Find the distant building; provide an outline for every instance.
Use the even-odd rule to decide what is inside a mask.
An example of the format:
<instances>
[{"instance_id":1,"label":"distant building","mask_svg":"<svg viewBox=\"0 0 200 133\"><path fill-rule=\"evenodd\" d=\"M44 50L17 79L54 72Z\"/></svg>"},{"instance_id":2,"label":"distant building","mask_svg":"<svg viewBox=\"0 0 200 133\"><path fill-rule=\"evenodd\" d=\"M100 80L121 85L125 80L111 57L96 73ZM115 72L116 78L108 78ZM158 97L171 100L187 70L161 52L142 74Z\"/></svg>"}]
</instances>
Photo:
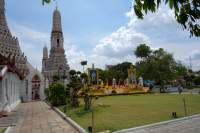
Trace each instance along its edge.
<instances>
[{"instance_id":1,"label":"distant building","mask_svg":"<svg viewBox=\"0 0 200 133\"><path fill-rule=\"evenodd\" d=\"M53 26L51 34L51 47L49 56L48 54L48 50L46 46L43 49L42 69L42 74L44 75L45 79L45 81L47 81L50 83L52 83L53 79L54 76L58 76L61 80L63 84L67 84L69 81L69 69L70 69L65 55L64 44L64 39L62 29L61 19L61 15L58 9L56 8L53 13Z\"/></svg>"},{"instance_id":2,"label":"distant building","mask_svg":"<svg viewBox=\"0 0 200 133\"><path fill-rule=\"evenodd\" d=\"M12 105L13 104L18 103L19 99L25 101L29 101L39 99L43 99L45 98L44 93L45 84L44 79L40 72L36 69L35 70L29 62L28 62L27 58L21 50L20 47L17 37L12 36L12 35L7 24L5 13L5 0L0 0L0 53L1 79L0 90L2 91L1 96L0 105L5 105L3 104L8 103L8 105ZM36 76L38 77L37 80L38 85L36 86L34 81ZM1 111L4 106L0 106L0 111ZM10 98L11 102L7 102ZM20 80L20 77L24 77L22 78Z\"/></svg>"},{"instance_id":3,"label":"distant building","mask_svg":"<svg viewBox=\"0 0 200 133\"><path fill-rule=\"evenodd\" d=\"M105 69L108 70L116 66L117 65L107 65L106 64Z\"/></svg>"}]
</instances>

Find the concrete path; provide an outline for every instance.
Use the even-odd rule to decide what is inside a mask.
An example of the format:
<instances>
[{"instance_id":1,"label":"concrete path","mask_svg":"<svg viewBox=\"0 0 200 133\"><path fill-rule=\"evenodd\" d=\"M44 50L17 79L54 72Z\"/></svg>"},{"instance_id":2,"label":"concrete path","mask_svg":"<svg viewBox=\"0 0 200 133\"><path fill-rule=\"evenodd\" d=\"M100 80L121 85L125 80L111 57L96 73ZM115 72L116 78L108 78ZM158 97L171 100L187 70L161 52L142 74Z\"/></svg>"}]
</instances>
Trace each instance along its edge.
<instances>
[{"instance_id":1,"label":"concrete path","mask_svg":"<svg viewBox=\"0 0 200 133\"><path fill-rule=\"evenodd\" d=\"M6 117L1 117L0 120L0 128L3 127L5 128L11 126L15 126L18 118L17 115L18 117L17 112L14 111L7 114L9 115Z\"/></svg>"},{"instance_id":2,"label":"concrete path","mask_svg":"<svg viewBox=\"0 0 200 133\"><path fill-rule=\"evenodd\" d=\"M17 115L18 119L15 126L11 129L11 133L78 133L72 126L65 121L56 113L45 103L40 101L37 102L23 103L18 106L16 110L17 110Z\"/></svg>"},{"instance_id":3,"label":"concrete path","mask_svg":"<svg viewBox=\"0 0 200 133\"><path fill-rule=\"evenodd\" d=\"M200 115L195 115L190 117L182 118L174 120L163 122L155 124L148 125L134 128L130 129L127 129L115 132L116 133L200 133Z\"/></svg>"}]
</instances>

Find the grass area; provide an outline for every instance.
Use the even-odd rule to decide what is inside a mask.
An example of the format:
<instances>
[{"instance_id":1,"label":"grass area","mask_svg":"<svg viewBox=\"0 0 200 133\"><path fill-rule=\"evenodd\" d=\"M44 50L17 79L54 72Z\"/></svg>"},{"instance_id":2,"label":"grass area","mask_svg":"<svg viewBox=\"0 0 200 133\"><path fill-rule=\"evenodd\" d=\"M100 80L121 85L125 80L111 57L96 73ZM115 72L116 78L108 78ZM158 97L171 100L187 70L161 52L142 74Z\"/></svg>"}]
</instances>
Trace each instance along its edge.
<instances>
[{"instance_id":1,"label":"grass area","mask_svg":"<svg viewBox=\"0 0 200 133\"><path fill-rule=\"evenodd\" d=\"M196 90L200 90L200 88L195 87L192 89Z\"/></svg>"},{"instance_id":2,"label":"grass area","mask_svg":"<svg viewBox=\"0 0 200 133\"><path fill-rule=\"evenodd\" d=\"M178 117L183 117L185 113L184 114L183 97L186 101L187 112L189 116L195 114L200 113L200 95L182 95L160 94L145 94L143 95L135 95L117 96L113 96L101 97L96 101L94 105L95 111L94 115L95 121L95 131L102 131L107 130L114 131L127 128L158 122L172 119L171 112L177 112ZM91 125L91 112L85 112L83 108L83 103L81 103L81 106L77 108L68 108L67 116L68 115L79 124L86 129ZM63 111L63 107L59 108Z\"/></svg>"},{"instance_id":3,"label":"grass area","mask_svg":"<svg viewBox=\"0 0 200 133\"><path fill-rule=\"evenodd\" d=\"M0 133L4 133L5 129L1 128L0 129Z\"/></svg>"}]
</instances>

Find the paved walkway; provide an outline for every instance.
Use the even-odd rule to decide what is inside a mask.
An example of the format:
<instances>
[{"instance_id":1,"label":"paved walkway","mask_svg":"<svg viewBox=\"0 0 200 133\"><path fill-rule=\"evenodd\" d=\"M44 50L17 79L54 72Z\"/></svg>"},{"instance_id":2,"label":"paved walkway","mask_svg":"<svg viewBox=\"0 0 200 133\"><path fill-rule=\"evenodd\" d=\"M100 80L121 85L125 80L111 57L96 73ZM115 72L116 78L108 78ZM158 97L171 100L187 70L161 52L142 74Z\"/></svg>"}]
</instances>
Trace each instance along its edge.
<instances>
[{"instance_id":1,"label":"paved walkway","mask_svg":"<svg viewBox=\"0 0 200 133\"><path fill-rule=\"evenodd\" d=\"M56 113L46 105L46 103L39 101L37 102L23 103L18 106L17 109L17 119L16 126L13 127L11 131L13 133L78 133L72 126L65 121Z\"/></svg>"},{"instance_id":2,"label":"paved walkway","mask_svg":"<svg viewBox=\"0 0 200 133\"><path fill-rule=\"evenodd\" d=\"M14 112L9 113L7 117L1 117L0 120L0 129L1 127L5 128L11 126L15 126L17 121L18 116L17 118L17 112L14 111Z\"/></svg>"},{"instance_id":3,"label":"paved walkway","mask_svg":"<svg viewBox=\"0 0 200 133\"><path fill-rule=\"evenodd\" d=\"M122 130L114 133L200 133L200 115L196 115L191 117L183 118L166 122L162 122L157 124L155 124L139 127L134 128L130 129Z\"/></svg>"}]
</instances>

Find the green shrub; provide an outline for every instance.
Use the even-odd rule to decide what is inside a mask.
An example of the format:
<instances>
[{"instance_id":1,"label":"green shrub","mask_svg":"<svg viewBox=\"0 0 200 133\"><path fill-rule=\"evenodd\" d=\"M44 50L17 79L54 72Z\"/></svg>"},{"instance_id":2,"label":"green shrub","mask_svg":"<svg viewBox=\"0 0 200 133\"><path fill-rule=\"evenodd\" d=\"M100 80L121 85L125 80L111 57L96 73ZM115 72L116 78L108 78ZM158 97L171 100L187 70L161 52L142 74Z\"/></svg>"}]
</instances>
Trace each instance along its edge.
<instances>
[{"instance_id":1,"label":"green shrub","mask_svg":"<svg viewBox=\"0 0 200 133\"><path fill-rule=\"evenodd\" d=\"M195 84L196 85L200 85L200 76L196 77L193 79L193 80Z\"/></svg>"},{"instance_id":2,"label":"green shrub","mask_svg":"<svg viewBox=\"0 0 200 133\"><path fill-rule=\"evenodd\" d=\"M45 90L45 93L47 97L47 100L52 104L50 105L57 106L66 104L66 90L64 86L62 84L58 83L54 83L50 85L48 89Z\"/></svg>"}]
</instances>

